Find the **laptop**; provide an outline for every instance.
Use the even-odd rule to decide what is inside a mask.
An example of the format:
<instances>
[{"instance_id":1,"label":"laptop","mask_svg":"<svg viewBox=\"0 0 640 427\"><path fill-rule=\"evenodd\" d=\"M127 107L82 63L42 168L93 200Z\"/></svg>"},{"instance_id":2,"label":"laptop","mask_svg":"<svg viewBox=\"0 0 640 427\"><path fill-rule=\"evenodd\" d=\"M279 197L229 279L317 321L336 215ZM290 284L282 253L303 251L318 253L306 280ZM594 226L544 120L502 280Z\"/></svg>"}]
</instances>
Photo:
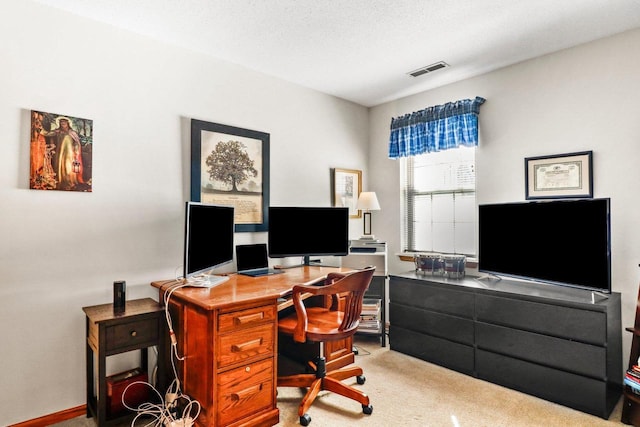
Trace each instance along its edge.
<instances>
[{"instance_id":1,"label":"laptop","mask_svg":"<svg viewBox=\"0 0 640 427\"><path fill-rule=\"evenodd\" d=\"M236 258L238 274L240 274L255 277L283 273L284 270L269 268L268 264L267 245L263 243L258 244L236 245Z\"/></svg>"}]
</instances>

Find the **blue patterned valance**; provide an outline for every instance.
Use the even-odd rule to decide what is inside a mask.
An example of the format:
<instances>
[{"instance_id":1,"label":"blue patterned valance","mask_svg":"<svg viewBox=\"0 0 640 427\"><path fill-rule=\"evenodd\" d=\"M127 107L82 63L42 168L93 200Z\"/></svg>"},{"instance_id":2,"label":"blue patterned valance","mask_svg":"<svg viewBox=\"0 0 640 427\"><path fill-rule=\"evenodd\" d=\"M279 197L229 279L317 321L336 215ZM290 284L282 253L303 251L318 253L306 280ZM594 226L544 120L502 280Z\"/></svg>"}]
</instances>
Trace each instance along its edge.
<instances>
[{"instance_id":1,"label":"blue patterned valance","mask_svg":"<svg viewBox=\"0 0 640 427\"><path fill-rule=\"evenodd\" d=\"M392 119L389 146L389 158L393 159L463 146L478 146L478 117L480 105L485 102L485 98L477 97L473 100L466 99L426 108L426 109Z\"/></svg>"}]
</instances>

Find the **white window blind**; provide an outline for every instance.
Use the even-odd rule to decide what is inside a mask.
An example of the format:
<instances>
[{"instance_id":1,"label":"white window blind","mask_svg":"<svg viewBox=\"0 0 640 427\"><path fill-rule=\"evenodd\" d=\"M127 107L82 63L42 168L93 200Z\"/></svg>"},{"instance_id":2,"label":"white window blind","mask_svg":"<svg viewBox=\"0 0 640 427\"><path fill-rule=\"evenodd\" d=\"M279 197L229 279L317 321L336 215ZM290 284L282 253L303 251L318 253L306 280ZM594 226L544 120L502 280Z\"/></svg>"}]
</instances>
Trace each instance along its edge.
<instances>
[{"instance_id":1,"label":"white window blind","mask_svg":"<svg viewBox=\"0 0 640 427\"><path fill-rule=\"evenodd\" d=\"M475 147L461 147L459 148L406 157L401 160L403 222L403 250L411 252L434 252L463 254L471 257L475 256L476 227L475 166Z\"/></svg>"}]
</instances>

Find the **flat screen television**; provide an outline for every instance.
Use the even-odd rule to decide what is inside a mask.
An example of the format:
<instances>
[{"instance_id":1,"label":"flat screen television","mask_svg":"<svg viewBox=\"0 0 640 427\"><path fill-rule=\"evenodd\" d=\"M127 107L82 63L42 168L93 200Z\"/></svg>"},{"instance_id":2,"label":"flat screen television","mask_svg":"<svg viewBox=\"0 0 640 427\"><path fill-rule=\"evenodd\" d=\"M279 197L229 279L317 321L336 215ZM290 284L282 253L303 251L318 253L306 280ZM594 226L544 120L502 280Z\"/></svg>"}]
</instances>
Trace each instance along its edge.
<instances>
[{"instance_id":1,"label":"flat screen television","mask_svg":"<svg viewBox=\"0 0 640 427\"><path fill-rule=\"evenodd\" d=\"M189 201L186 205L184 251L184 278L191 284L195 286L212 287L228 278L227 276L216 276L211 273L213 269L233 261L234 249L234 208L229 206L209 204Z\"/></svg>"},{"instance_id":2,"label":"flat screen television","mask_svg":"<svg viewBox=\"0 0 640 427\"><path fill-rule=\"evenodd\" d=\"M303 264L309 265L311 256L344 256L348 254L349 240L348 233L349 217L348 208L338 207L269 207L269 221L268 242L269 256L274 258L293 257L299 256L303 258Z\"/></svg>"},{"instance_id":3,"label":"flat screen television","mask_svg":"<svg viewBox=\"0 0 640 427\"><path fill-rule=\"evenodd\" d=\"M480 205L478 213L479 240L478 261L478 270L484 273L507 276L607 293L611 293L610 212L610 198L595 199L566 199L560 200Z\"/></svg>"}]
</instances>

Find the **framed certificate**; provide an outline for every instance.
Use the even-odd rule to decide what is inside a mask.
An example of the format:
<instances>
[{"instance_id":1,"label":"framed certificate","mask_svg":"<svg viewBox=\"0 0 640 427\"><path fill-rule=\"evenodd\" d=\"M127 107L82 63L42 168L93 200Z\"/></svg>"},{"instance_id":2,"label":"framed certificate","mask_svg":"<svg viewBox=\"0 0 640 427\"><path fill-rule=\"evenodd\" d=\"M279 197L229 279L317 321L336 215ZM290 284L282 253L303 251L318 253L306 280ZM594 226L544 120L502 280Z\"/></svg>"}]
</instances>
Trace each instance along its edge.
<instances>
[{"instance_id":1,"label":"framed certificate","mask_svg":"<svg viewBox=\"0 0 640 427\"><path fill-rule=\"evenodd\" d=\"M585 151L565 154L525 158L525 185L526 199L569 198L593 198L592 151Z\"/></svg>"}]
</instances>

